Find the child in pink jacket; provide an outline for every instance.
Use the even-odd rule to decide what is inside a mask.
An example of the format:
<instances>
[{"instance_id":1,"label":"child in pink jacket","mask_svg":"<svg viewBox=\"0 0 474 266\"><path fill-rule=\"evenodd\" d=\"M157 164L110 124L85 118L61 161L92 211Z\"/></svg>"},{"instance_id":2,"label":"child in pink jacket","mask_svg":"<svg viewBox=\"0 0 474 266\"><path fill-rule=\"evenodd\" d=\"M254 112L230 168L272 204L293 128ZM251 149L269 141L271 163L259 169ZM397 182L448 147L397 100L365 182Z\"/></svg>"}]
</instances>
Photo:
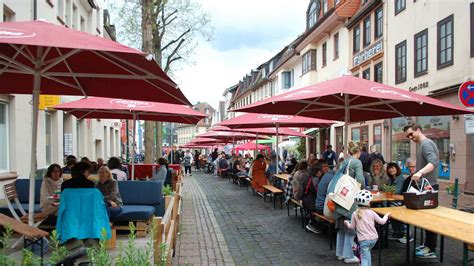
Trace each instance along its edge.
<instances>
[{"instance_id":1,"label":"child in pink jacket","mask_svg":"<svg viewBox=\"0 0 474 266\"><path fill-rule=\"evenodd\" d=\"M379 217L379 215L370 209L370 202L372 201L373 197L370 191L366 190L362 190L355 196L355 201L359 206L356 212L352 213L351 222L347 221L349 220L344 221L345 225L350 229L355 229L359 243L361 252L361 266L371 266L371 250L375 245L378 239L378 235L377 231L375 227L375 222L382 225L385 224L390 216L390 213L388 213L382 218Z\"/></svg>"}]
</instances>

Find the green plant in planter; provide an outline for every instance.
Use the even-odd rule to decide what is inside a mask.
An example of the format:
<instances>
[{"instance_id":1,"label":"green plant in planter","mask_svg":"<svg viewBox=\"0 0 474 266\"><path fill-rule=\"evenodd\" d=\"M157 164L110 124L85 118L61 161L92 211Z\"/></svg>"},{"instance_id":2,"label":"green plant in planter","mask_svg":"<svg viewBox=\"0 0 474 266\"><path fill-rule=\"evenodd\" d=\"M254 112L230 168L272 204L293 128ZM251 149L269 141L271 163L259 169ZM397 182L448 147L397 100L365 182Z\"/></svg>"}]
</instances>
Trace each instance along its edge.
<instances>
[{"instance_id":1,"label":"green plant in planter","mask_svg":"<svg viewBox=\"0 0 474 266\"><path fill-rule=\"evenodd\" d=\"M162 193L165 196L171 196L173 194L173 190L172 190L171 186L167 185L163 188Z\"/></svg>"},{"instance_id":2,"label":"green plant in planter","mask_svg":"<svg viewBox=\"0 0 474 266\"><path fill-rule=\"evenodd\" d=\"M49 260L50 264L54 265L59 263L61 261L68 255L68 251L67 247L61 245L59 239L59 235L56 230L53 230L50 237L51 241L50 247L51 247L52 252Z\"/></svg>"},{"instance_id":3,"label":"green plant in planter","mask_svg":"<svg viewBox=\"0 0 474 266\"><path fill-rule=\"evenodd\" d=\"M13 234L13 230L11 226L6 224L5 228L5 232L1 235L0 236L1 247L0 260L0 265L14 265L17 263L9 257L6 253L7 248L10 244L11 235Z\"/></svg>"},{"instance_id":4,"label":"green plant in planter","mask_svg":"<svg viewBox=\"0 0 474 266\"><path fill-rule=\"evenodd\" d=\"M391 193L395 193L396 191L396 186L394 185L388 185L385 184L381 185L380 189L382 192Z\"/></svg>"},{"instance_id":5,"label":"green plant in planter","mask_svg":"<svg viewBox=\"0 0 474 266\"><path fill-rule=\"evenodd\" d=\"M446 187L446 192L450 195L454 195L454 189L455 185L453 184L451 184Z\"/></svg>"},{"instance_id":6,"label":"green plant in planter","mask_svg":"<svg viewBox=\"0 0 474 266\"><path fill-rule=\"evenodd\" d=\"M152 265L151 261L153 254L153 238L150 238L147 244L145 249L136 246L135 242L136 240L136 228L132 221L129 225L130 234L125 248L119 243L119 255L116 259L115 265L120 266L134 266L139 265L150 266ZM153 223L150 229L150 234L154 235L154 228Z\"/></svg>"},{"instance_id":7,"label":"green plant in planter","mask_svg":"<svg viewBox=\"0 0 474 266\"><path fill-rule=\"evenodd\" d=\"M109 254L107 250L107 242L106 238L107 236L107 232L105 228L102 228L101 233L101 238L99 241L99 247L93 248L88 248L87 251L87 255L90 263L97 266L107 266L112 264L112 259Z\"/></svg>"},{"instance_id":8,"label":"green plant in planter","mask_svg":"<svg viewBox=\"0 0 474 266\"><path fill-rule=\"evenodd\" d=\"M23 257L21 265L24 266L41 265L41 261L38 257L33 254L33 252L27 249L23 249L22 252L23 253Z\"/></svg>"}]
</instances>

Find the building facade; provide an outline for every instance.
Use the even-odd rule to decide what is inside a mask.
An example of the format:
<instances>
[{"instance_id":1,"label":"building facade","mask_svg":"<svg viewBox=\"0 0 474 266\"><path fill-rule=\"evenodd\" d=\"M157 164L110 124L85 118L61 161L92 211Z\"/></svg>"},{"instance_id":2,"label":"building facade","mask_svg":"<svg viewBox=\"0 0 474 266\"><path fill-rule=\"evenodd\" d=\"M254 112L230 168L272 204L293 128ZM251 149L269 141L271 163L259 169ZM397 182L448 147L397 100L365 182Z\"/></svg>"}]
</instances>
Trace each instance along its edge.
<instances>
[{"instance_id":1,"label":"building facade","mask_svg":"<svg viewBox=\"0 0 474 266\"><path fill-rule=\"evenodd\" d=\"M457 105L461 105L458 95L459 88L462 83L474 79L474 3L470 1L451 1L447 2L398 0L386 2L386 12L388 20L387 31L387 51L385 57L387 61L387 84L442 100ZM422 126L426 135L435 141L440 152L440 160L438 170L440 180L448 181L458 177L465 191L474 192L474 178L471 174L474 170L474 136L466 134L464 115L457 116L439 116L404 118L398 118L390 120L391 130L391 142L389 154L392 160L401 162L410 157L414 157L419 147L402 137L401 130L407 122L416 122ZM428 16L420 16L416 14L431 14ZM396 27L405 24L409 27Z\"/></svg>"},{"instance_id":2,"label":"building facade","mask_svg":"<svg viewBox=\"0 0 474 266\"><path fill-rule=\"evenodd\" d=\"M38 168L43 168L53 163L63 164L64 156L71 154L81 157L86 156L93 160L99 157L107 158L113 156L120 155L120 133L121 123L117 120L77 119L70 115L48 108L53 105L79 99L81 97L52 96L42 95L40 101L38 137L37 156ZM78 0L19 1L9 0L0 0L0 11L2 22L34 20L35 10L36 10L36 17L58 25L62 25L106 38L115 39L115 31L106 11L104 16L104 2L95 0L84 1ZM31 95L0 94L0 151L0 172L16 172L21 176L26 178L29 174L31 147L31 126L32 122L31 107ZM36 8L33 5L36 1Z\"/></svg>"},{"instance_id":3,"label":"building facade","mask_svg":"<svg viewBox=\"0 0 474 266\"><path fill-rule=\"evenodd\" d=\"M306 29L302 34L266 63L267 85L270 89L270 96L314 84L349 73L355 76L390 85L459 105L458 93L459 87L464 81L474 80L474 26L473 3L469 1L451 1L447 2L396 0L391 1L375 0L347 1L341 0L310 0L305 14L307 22ZM416 122L422 125L426 135L436 142L440 151L439 172L441 183L459 178L461 186L466 191L474 192L474 177L468 175L474 168L474 135L467 135L463 116L401 118L361 122L349 125L349 139L367 147L375 145L388 161L396 161L403 167L407 158L415 159L418 146L408 141L401 131L408 123ZM308 129L307 133L313 135L314 139L307 139L307 153L321 154L328 143L338 150L344 143L344 124L336 124L327 129ZM247 85L246 78L252 81L252 71L239 82L229 105L238 108L265 98L249 93L263 88L263 86L252 87ZM422 17L418 14L431 14Z\"/></svg>"},{"instance_id":4,"label":"building facade","mask_svg":"<svg viewBox=\"0 0 474 266\"><path fill-rule=\"evenodd\" d=\"M179 124L176 129L177 135L177 146L181 146L191 141L195 136L206 132L211 127L212 123L212 119L216 110L210 105L206 102L198 102L197 104L193 105L193 109L208 116L201 120L195 125L183 124Z\"/></svg>"}]
</instances>

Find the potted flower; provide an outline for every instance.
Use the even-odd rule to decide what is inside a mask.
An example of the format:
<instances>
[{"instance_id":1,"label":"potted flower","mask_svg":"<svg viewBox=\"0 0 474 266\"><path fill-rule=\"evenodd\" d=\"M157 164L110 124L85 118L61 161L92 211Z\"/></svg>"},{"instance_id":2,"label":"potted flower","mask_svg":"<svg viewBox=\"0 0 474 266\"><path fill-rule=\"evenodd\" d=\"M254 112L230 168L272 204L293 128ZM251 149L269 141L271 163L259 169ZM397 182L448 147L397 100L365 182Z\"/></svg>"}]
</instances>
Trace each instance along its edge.
<instances>
[{"instance_id":1,"label":"potted flower","mask_svg":"<svg viewBox=\"0 0 474 266\"><path fill-rule=\"evenodd\" d=\"M165 209L167 208L169 203L171 200L173 194L173 190L172 190L171 186L167 185L164 187L163 188L162 193L165 199Z\"/></svg>"},{"instance_id":2,"label":"potted flower","mask_svg":"<svg viewBox=\"0 0 474 266\"><path fill-rule=\"evenodd\" d=\"M387 198L391 198L396 191L396 186L394 185L385 185L385 184L380 187L380 188L383 193L384 191Z\"/></svg>"}]
</instances>

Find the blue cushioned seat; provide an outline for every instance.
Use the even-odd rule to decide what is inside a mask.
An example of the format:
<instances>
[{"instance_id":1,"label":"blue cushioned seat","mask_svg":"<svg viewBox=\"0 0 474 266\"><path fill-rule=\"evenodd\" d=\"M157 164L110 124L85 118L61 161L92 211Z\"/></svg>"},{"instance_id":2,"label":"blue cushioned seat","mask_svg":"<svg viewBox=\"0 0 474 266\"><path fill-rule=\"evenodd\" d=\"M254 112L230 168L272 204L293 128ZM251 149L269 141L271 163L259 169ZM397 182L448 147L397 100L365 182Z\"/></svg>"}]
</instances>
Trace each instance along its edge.
<instances>
[{"instance_id":1,"label":"blue cushioned seat","mask_svg":"<svg viewBox=\"0 0 474 266\"><path fill-rule=\"evenodd\" d=\"M115 217L114 221L145 221L151 218L152 216L156 211L155 207L151 206L143 205L123 205L122 208L122 212L118 215Z\"/></svg>"}]
</instances>

